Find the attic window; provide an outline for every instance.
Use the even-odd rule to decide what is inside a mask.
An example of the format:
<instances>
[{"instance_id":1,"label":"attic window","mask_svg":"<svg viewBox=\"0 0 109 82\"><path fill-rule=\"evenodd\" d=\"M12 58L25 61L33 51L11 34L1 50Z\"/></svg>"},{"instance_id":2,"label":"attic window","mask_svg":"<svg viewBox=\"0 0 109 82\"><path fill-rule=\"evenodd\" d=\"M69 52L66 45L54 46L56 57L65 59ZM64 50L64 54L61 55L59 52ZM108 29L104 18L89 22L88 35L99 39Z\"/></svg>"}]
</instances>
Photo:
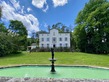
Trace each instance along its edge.
<instances>
[{"instance_id":1,"label":"attic window","mask_svg":"<svg viewBox=\"0 0 109 82\"><path fill-rule=\"evenodd\" d=\"M55 32L53 32L54 37L55 36Z\"/></svg>"}]
</instances>

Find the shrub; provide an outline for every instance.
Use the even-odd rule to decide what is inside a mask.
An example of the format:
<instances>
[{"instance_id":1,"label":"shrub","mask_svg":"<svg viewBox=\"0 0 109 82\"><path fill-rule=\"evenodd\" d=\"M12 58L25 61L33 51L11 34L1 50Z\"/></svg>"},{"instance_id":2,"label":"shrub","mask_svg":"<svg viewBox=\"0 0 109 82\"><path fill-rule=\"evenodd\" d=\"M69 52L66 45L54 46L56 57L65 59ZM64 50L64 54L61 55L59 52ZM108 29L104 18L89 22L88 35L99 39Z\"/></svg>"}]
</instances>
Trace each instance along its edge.
<instances>
[{"instance_id":1,"label":"shrub","mask_svg":"<svg viewBox=\"0 0 109 82\"><path fill-rule=\"evenodd\" d=\"M57 47L59 48L55 48L54 51L57 52L70 52L72 50L70 48L64 47L65 48L61 47ZM38 52L50 52L51 48L37 48L39 47L35 48L30 51L35 52L37 51Z\"/></svg>"},{"instance_id":2,"label":"shrub","mask_svg":"<svg viewBox=\"0 0 109 82\"><path fill-rule=\"evenodd\" d=\"M14 37L11 36L6 34L7 33L0 32L0 57L7 55L11 53L16 52L18 51L18 47L16 43L15 42L17 41L14 41Z\"/></svg>"},{"instance_id":3,"label":"shrub","mask_svg":"<svg viewBox=\"0 0 109 82\"><path fill-rule=\"evenodd\" d=\"M70 48L66 47L58 47L60 48L55 48L55 51L58 52L70 52Z\"/></svg>"}]
</instances>

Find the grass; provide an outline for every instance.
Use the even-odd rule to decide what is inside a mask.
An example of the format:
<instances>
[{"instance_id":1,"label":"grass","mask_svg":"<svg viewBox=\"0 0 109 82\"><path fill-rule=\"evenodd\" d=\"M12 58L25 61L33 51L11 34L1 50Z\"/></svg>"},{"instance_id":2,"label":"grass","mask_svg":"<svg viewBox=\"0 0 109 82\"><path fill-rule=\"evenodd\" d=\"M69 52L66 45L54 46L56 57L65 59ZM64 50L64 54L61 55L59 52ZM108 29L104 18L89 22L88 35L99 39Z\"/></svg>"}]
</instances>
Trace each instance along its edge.
<instances>
[{"instance_id":1,"label":"grass","mask_svg":"<svg viewBox=\"0 0 109 82\"><path fill-rule=\"evenodd\" d=\"M74 53L70 52L55 52L55 57L57 60L55 63L55 64L60 65L60 64L63 65L61 64L68 65L85 65L98 66L105 67L109 67L109 55L102 55L92 54L77 52L72 52ZM0 66L14 65L23 64L50 64L51 66L51 62L47 59L51 58L51 53L49 52L31 52L33 53L25 52L21 52L23 53L14 54L8 55L10 56L2 57L0 59Z\"/></svg>"}]
</instances>

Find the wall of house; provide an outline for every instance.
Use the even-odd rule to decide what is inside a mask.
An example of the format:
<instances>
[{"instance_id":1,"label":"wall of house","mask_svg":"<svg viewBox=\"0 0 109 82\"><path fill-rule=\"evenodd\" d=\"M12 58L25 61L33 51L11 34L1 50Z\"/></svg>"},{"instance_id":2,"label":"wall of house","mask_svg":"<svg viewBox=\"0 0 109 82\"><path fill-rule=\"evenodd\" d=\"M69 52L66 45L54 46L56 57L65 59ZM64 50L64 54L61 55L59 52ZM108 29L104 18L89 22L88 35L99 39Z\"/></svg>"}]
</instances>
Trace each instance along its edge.
<instances>
[{"instance_id":1,"label":"wall of house","mask_svg":"<svg viewBox=\"0 0 109 82\"><path fill-rule=\"evenodd\" d=\"M49 48L53 47L54 44L56 48L57 47L70 47L70 33L59 33L57 29L53 29L49 31L51 32L50 33L42 34L44 33L40 34L39 35L39 47L46 47L44 48L49 47L51 47ZM64 39L67 38L67 40ZM61 37L61 41L60 39Z\"/></svg>"}]
</instances>

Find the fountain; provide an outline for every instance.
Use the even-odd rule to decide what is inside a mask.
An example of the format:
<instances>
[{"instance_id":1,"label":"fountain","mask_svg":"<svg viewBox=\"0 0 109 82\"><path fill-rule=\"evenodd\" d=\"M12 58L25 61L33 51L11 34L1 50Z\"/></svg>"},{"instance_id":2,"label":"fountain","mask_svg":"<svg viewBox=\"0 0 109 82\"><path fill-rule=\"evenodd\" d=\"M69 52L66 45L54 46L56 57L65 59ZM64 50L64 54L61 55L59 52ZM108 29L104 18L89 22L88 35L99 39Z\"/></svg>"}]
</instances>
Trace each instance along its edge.
<instances>
[{"instance_id":1,"label":"fountain","mask_svg":"<svg viewBox=\"0 0 109 82\"><path fill-rule=\"evenodd\" d=\"M64 77L65 79L66 77L65 81L62 82L65 82L67 80L71 81L69 80L72 79L72 81L70 82L73 82L73 79L84 79L84 80L84 82L86 82L85 80L88 79L92 79L90 82L92 82L93 79L99 79L102 81L99 82L105 82L103 81L101 80L106 79L109 79L109 68L103 68L97 67L99 68L87 66L64 66L60 65L62 66L57 66L55 71L55 67L54 62L57 60L54 57L54 48L51 48L51 53L52 57L49 60L51 61L51 69L49 73L48 71L50 67L50 66L38 65L23 65L8 67L9 66L5 67L0 67L0 77L6 77L7 80L7 77L13 77L13 79L16 78L30 78L32 81L32 78L37 78L37 79L41 78L40 80L44 80L42 79L50 80L54 79L55 81L55 78L60 78L62 81ZM105 81L107 82L109 82L109 81ZM48 79L45 78L50 78ZM14 80L13 82L15 82ZM29 82L31 82L30 80ZM39 81L41 82L43 81ZM46 81L48 82L50 81Z\"/></svg>"},{"instance_id":2,"label":"fountain","mask_svg":"<svg viewBox=\"0 0 109 82\"><path fill-rule=\"evenodd\" d=\"M52 65L51 66L51 72L53 73L57 72L55 70L54 62L57 60L54 58L54 49L52 47L51 50L52 58L48 59L51 61Z\"/></svg>"}]
</instances>

